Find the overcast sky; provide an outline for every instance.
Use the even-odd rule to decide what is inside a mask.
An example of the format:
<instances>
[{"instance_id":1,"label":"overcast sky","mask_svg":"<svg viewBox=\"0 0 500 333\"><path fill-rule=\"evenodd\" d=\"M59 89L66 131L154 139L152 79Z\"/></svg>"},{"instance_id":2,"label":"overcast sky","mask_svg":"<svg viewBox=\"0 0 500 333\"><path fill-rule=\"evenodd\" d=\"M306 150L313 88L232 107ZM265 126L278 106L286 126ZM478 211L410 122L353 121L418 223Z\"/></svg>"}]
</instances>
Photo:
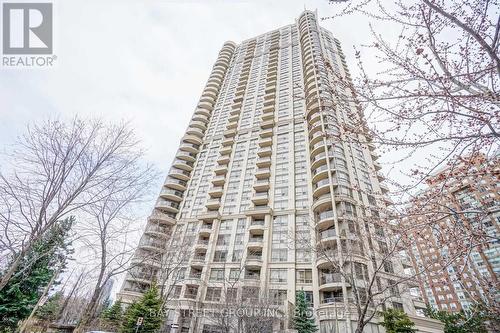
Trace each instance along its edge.
<instances>
[{"instance_id":1,"label":"overcast sky","mask_svg":"<svg viewBox=\"0 0 500 333\"><path fill-rule=\"evenodd\" d=\"M243 1L235 0L123 1L55 0L55 53L58 58L53 69L16 69L0 68L0 142L7 144L23 131L27 123L48 117L97 116L115 120L131 120L148 153L148 158L162 168L167 169L190 118L218 52L225 40L238 42L293 22L305 8L318 11L320 17L331 15L334 9L327 0L305 1ZM368 37L367 22L348 18L335 21L329 20L321 23L340 39L353 68L352 45L362 43Z\"/></svg>"},{"instance_id":2,"label":"overcast sky","mask_svg":"<svg viewBox=\"0 0 500 333\"><path fill-rule=\"evenodd\" d=\"M275 0L271 1L207 0L152 1L112 0L54 0L55 38L54 52L57 56L56 67L48 69L16 69L0 68L0 143L2 147L8 146L25 128L26 124L50 117L69 118L78 115L85 117L103 117L110 120L128 120L132 122L138 136L148 151L147 158L166 174L217 55L224 41L231 40L238 43L244 40L294 22L304 9L318 10L319 17L331 16L335 11L335 5L329 5L327 0ZM352 17L323 21L322 25L333 32L342 43L351 70L355 72L353 46L367 42L369 38L368 23L364 17ZM144 211L145 216L153 205L153 200Z\"/></svg>"}]
</instances>

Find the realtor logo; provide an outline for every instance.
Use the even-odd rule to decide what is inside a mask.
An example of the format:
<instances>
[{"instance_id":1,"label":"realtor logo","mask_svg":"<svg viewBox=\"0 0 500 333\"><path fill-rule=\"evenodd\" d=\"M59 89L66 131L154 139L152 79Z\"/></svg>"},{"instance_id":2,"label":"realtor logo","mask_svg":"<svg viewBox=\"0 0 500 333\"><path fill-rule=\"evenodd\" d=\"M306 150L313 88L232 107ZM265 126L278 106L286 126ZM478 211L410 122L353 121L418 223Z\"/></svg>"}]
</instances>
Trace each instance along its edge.
<instances>
[{"instance_id":1,"label":"realtor logo","mask_svg":"<svg viewBox=\"0 0 500 333\"><path fill-rule=\"evenodd\" d=\"M3 3L2 11L3 33L3 55L39 55L52 54L53 50L53 8L52 3Z\"/></svg>"}]
</instances>

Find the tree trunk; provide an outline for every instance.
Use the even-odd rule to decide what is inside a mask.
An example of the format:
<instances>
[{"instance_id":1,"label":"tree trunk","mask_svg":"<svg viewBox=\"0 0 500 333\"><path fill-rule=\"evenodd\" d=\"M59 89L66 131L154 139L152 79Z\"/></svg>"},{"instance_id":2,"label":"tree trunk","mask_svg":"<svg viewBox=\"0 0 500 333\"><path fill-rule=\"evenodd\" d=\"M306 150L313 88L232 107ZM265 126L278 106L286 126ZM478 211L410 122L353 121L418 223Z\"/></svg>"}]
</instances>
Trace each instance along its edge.
<instances>
[{"instance_id":1,"label":"tree trunk","mask_svg":"<svg viewBox=\"0 0 500 333\"><path fill-rule=\"evenodd\" d=\"M97 286L95 288L92 296L89 303L86 307L82 316L77 326L74 331L74 333L81 333L87 326L90 322L93 317L102 289L101 287Z\"/></svg>"},{"instance_id":2,"label":"tree trunk","mask_svg":"<svg viewBox=\"0 0 500 333\"><path fill-rule=\"evenodd\" d=\"M62 306L61 307L58 314L58 319L60 319L64 313L68 305L71 298L76 290L79 286L83 276L83 271L79 276L71 291L67 297L65 299Z\"/></svg>"},{"instance_id":3,"label":"tree trunk","mask_svg":"<svg viewBox=\"0 0 500 333\"><path fill-rule=\"evenodd\" d=\"M6 272L5 272L0 281L0 291L6 286L12 277L19 266L21 262L22 259L27 252L27 248L24 248L16 257L16 259L12 263ZM29 248L31 247L30 245Z\"/></svg>"}]
</instances>

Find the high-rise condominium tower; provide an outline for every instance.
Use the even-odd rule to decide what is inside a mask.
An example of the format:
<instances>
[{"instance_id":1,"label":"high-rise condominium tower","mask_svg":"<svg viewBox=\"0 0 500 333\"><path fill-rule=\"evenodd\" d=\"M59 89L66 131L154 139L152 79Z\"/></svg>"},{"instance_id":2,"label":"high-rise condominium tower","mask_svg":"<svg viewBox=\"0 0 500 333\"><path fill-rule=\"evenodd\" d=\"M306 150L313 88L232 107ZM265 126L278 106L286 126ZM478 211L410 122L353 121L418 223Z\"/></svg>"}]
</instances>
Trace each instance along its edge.
<instances>
[{"instance_id":1,"label":"high-rise condominium tower","mask_svg":"<svg viewBox=\"0 0 500 333\"><path fill-rule=\"evenodd\" d=\"M438 171L429 182L429 186L414 202L416 212L428 212L420 215L415 214L411 222L426 226L411 234L415 241L410 253L416 268L430 267L420 278L420 284L424 300L436 309L456 312L462 310L469 310L470 306L482 302L492 306L500 302L500 244L498 240L500 236L500 188L499 184L500 166L500 157L496 156L490 160L486 160L484 156L478 156Z\"/></svg>"},{"instance_id":2,"label":"high-rise condominium tower","mask_svg":"<svg viewBox=\"0 0 500 333\"><path fill-rule=\"evenodd\" d=\"M322 332L354 332L357 319L352 285L315 250L320 243L339 256L347 254L361 281L373 274L378 251L384 246L384 227L365 223L363 217L377 217L387 203L383 195L388 189L381 183L380 166L367 133L351 134L352 140L341 140L340 136L349 128L357 125L361 117L348 84L350 77L339 42L330 32L320 27L314 12L306 11L292 24L247 40L238 45L230 41L223 45L160 193L137 251L133 269L127 276L120 293L123 300L136 299L155 280L161 285L167 306L174 310L169 314L168 323L179 324L178 332L219 332L222 320L198 316L186 310L195 307L199 309L221 308L231 300L237 300L236 304L249 304L281 308L285 314L292 309L297 291L304 290L312 307L319 311L316 319ZM395 286L386 306L404 309L424 332L439 332L439 324L416 315L415 305L419 306L401 286ZM382 285L392 282L396 272L404 271L401 262L393 261L390 272L378 275L377 284ZM290 321L286 317L272 324L275 330L290 328ZM368 323L365 332L379 332L376 323ZM256 331L267 332L270 326Z\"/></svg>"}]
</instances>

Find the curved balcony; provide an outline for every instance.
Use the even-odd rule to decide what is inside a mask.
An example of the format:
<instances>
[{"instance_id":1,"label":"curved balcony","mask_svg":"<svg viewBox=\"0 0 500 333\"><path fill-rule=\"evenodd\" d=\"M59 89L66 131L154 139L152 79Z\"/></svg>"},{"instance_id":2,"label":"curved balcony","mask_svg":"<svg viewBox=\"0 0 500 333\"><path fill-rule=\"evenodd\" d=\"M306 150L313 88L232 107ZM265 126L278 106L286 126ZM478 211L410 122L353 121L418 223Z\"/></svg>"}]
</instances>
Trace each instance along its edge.
<instances>
[{"instance_id":1,"label":"curved balcony","mask_svg":"<svg viewBox=\"0 0 500 333\"><path fill-rule=\"evenodd\" d=\"M212 222L217 219L220 219L220 215L218 211L216 210L214 211L206 211L197 216L198 219L207 222Z\"/></svg>"},{"instance_id":2,"label":"curved balcony","mask_svg":"<svg viewBox=\"0 0 500 333\"><path fill-rule=\"evenodd\" d=\"M219 151L221 155L227 155L231 153L232 151L232 146L223 146Z\"/></svg>"},{"instance_id":3,"label":"curved balcony","mask_svg":"<svg viewBox=\"0 0 500 333\"><path fill-rule=\"evenodd\" d=\"M332 203L332 198L330 192L327 192L316 198L314 198L314 201L312 207L313 211L320 211L327 207L331 207Z\"/></svg>"},{"instance_id":4,"label":"curved balcony","mask_svg":"<svg viewBox=\"0 0 500 333\"><path fill-rule=\"evenodd\" d=\"M321 122L314 124L309 127L309 134L311 137L314 133L318 132L322 132L323 130L323 126Z\"/></svg>"},{"instance_id":5,"label":"curved balcony","mask_svg":"<svg viewBox=\"0 0 500 333\"><path fill-rule=\"evenodd\" d=\"M219 186L224 185L225 181L225 176L218 176L214 177L211 181L214 186Z\"/></svg>"},{"instance_id":6,"label":"curved balcony","mask_svg":"<svg viewBox=\"0 0 500 333\"><path fill-rule=\"evenodd\" d=\"M271 121L274 120L275 116L274 113L266 113L262 114L260 118L261 122L265 122L271 120Z\"/></svg>"},{"instance_id":7,"label":"curved balcony","mask_svg":"<svg viewBox=\"0 0 500 333\"><path fill-rule=\"evenodd\" d=\"M216 91L204 89L203 93L202 94L202 98L207 97L212 98L214 101L217 98L218 92Z\"/></svg>"},{"instance_id":8,"label":"curved balcony","mask_svg":"<svg viewBox=\"0 0 500 333\"><path fill-rule=\"evenodd\" d=\"M311 173L312 177L312 182L315 183L323 179L328 178L329 171L330 169L327 164L323 164L317 168L313 169Z\"/></svg>"},{"instance_id":9,"label":"curved balcony","mask_svg":"<svg viewBox=\"0 0 500 333\"><path fill-rule=\"evenodd\" d=\"M274 120L267 120L269 121L261 122L260 126L262 129L266 129L274 127Z\"/></svg>"},{"instance_id":10,"label":"curved balcony","mask_svg":"<svg viewBox=\"0 0 500 333\"><path fill-rule=\"evenodd\" d=\"M236 121L232 121L234 122L229 122L226 127L228 129L236 129L238 126L238 122Z\"/></svg>"},{"instance_id":11,"label":"curved balcony","mask_svg":"<svg viewBox=\"0 0 500 333\"><path fill-rule=\"evenodd\" d=\"M161 260L158 258L162 256L157 254L156 255L156 256L152 254L148 251L146 251L146 254L142 255L138 253L141 251L137 251L134 255L135 256L131 259L131 263L135 266L139 266L141 265L145 266L149 266L157 268L161 268Z\"/></svg>"},{"instance_id":12,"label":"curved balcony","mask_svg":"<svg viewBox=\"0 0 500 333\"><path fill-rule=\"evenodd\" d=\"M234 129L231 129L227 130L223 132L223 136L227 138L231 138L235 136L236 134L236 130Z\"/></svg>"},{"instance_id":13,"label":"curved balcony","mask_svg":"<svg viewBox=\"0 0 500 333\"><path fill-rule=\"evenodd\" d=\"M179 169L176 167L172 167L169 172L169 176L173 177L174 178L182 180L187 181L190 179L190 172L185 170ZM184 160L183 162L185 162Z\"/></svg>"},{"instance_id":14,"label":"curved balcony","mask_svg":"<svg viewBox=\"0 0 500 333\"><path fill-rule=\"evenodd\" d=\"M260 180L261 179L268 179L270 176L270 169L269 167L267 168L258 168L256 172L255 173L255 177Z\"/></svg>"},{"instance_id":15,"label":"curved balcony","mask_svg":"<svg viewBox=\"0 0 500 333\"><path fill-rule=\"evenodd\" d=\"M156 274L154 274L150 272L134 272L130 271L126 276L126 280L136 282L141 284L145 284L149 285L155 278L156 280Z\"/></svg>"},{"instance_id":16,"label":"curved balcony","mask_svg":"<svg viewBox=\"0 0 500 333\"><path fill-rule=\"evenodd\" d=\"M213 110L213 105L211 103L207 102L199 102L198 104L198 108L201 109L205 109L211 111Z\"/></svg>"},{"instance_id":17,"label":"curved balcony","mask_svg":"<svg viewBox=\"0 0 500 333\"><path fill-rule=\"evenodd\" d=\"M232 115L234 116L230 116L228 119L229 124L231 122L237 122L239 119L239 115Z\"/></svg>"},{"instance_id":18,"label":"curved balcony","mask_svg":"<svg viewBox=\"0 0 500 333\"><path fill-rule=\"evenodd\" d=\"M196 109L194 114L197 115L204 115L202 116L210 117L211 113L209 110L201 108L198 108Z\"/></svg>"},{"instance_id":19,"label":"curved balcony","mask_svg":"<svg viewBox=\"0 0 500 333\"><path fill-rule=\"evenodd\" d=\"M174 179L176 178L167 177L165 181L164 186L169 187L167 188L175 189L180 191L184 191L186 190L187 182L182 180Z\"/></svg>"},{"instance_id":20,"label":"curved balcony","mask_svg":"<svg viewBox=\"0 0 500 333\"><path fill-rule=\"evenodd\" d=\"M148 222L153 223L159 223L167 225L174 225L176 224L175 213L166 213L156 210L148 217Z\"/></svg>"},{"instance_id":21,"label":"curved balcony","mask_svg":"<svg viewBox=\"0 0 500 333\"><path fill-rule=\"evenodd\" d=\"M265 114L274 114L275 108L275 106L273 105L269 105L271 106L267 106L263 108L262 113Z\"/></svg>"},{"instance_id":22,"label":"curved balcony","mask_svg":"<svg viewBox=\"0 0 500 333\"><path fill-rule=\"evenodd\" d=\"M184 175L186 175L188 178L183 180L188 180L189 178L189 172L193 170L194 164L195 163L191 162L185 160L179 159L175 159L172 164L173 167L179 169L183 170L188 173Z\"/></svg>"},{"instance_id":23,"label":"curved balcony","mask_svg":"<svg viewBox=\"0 0 500 333\"><path fill-rule=\"evenodd\" d=\"M200 128L194 127L188 127L188 130L187 128L186 132L188 135L192 135L196 136L200 138L202 138L204 137L204 133Z\"/></svg>"},{"instance_id":24,"label":"curved balcony","mask_svg":"<svg viewBox=\"0 0 500 333\"><path fill-rule=\"evenodd\" d=\"M264 230L265 222L262 218L262 220L253 220L250 225L249 228L249 232L252 234L259 235L263 234Z\"/></svg>"},{"instance_id":25,"label":"curved balcony","mask_svg":"<svg viewBox=\"0 0 500 333\"><path fill-rule=\"evenodd\" d=\"M208 83L205 87L204 92L210 92L216 95L218 94L219 90L219 85L212 83Z\"/></svg>"},{"instance_id":26,"label":"curved balcony","mask_svg":"<svg viewBox=\"0 0 500 333\"><path fill-rule=\"evenodd\" d=\"M320 106L319 102L317 98L314 98L309 101L306 106L306 118L309 119L317 114L319 115L320 113Z\"/></svg>"},{"instance_id":27,"label":"curved balcony","mask_svg":"<svg viewBox=\"0 0 500 333\"><path fill-rule=\"evenodd\" d=\"M260 192L269 190L270 186L269 180L267 179L261 179L263 180L258 180L254 182L253 187L257 192Z\"/></svg>"},{"instance_id":28,"label":"curved balcony","mask_svg":"<svg viewBox=\"0 0 500 333\"><path fill-rule=\"evenodd\" d=\"M325 152L321 153L320 153L315 156L311 158L311 169L317 169L319 166L324 165L325 165L328 157L328 154Z\"/></svg>"},{"instance_id":29,"label":"curved balcony","mask_svg":"<svg viewBox=\"0 0 500 333\"><path fill-rule=\"evenodd\" d=\"M214 75L210 75L208 82L220 85L222 84L223 76L221 75L216 74Z\"/></svg>"},{"instance_id":30,"label":"curved balcony","mask_svg":"<svg viewBox=\"0 0 500 333\"><path fill-rule=\"evenodd\" d=\"M220 208L221 203L219 198L214 198L216 199L211 199L207 200L206 205L207 209L211 210L215 210Z\"/></svg>"},{"instance_id":31,"label":"curved balcony","mask_svg":"<svg viewBox=\"0 0 500 333\"><path fill-rule=\"evenodd\" d=\"M320 132L316 132L309 136L309 139L310 145L313 145L322 140L325 136L325 134L323 132L319 131Z\"/></svg>"},{"instance_id":32,"label":"curved balcony","mask_svg":"<svg viewBox=\"0 0 500 333\"><path fill-rule=\"evenodd\" d=\"M193 135L185 134L187 135L183 136L182 141L196 145L200 146L202 143L203 142L201 138L197 136ZM181 147L182 149L182 146Z\"/></svg>"},{"instance_id":33,"label":"curved balcony","mask_svg":"<svg viewBox=\"0 0 500 333\"><path fill-rule=\"evenodd\" d=\"M330 187L331 183L329 179L327 178L323 179L322 179L313 184L313 197L318 198L322 195L326 193L330 192Z\"/></svg>"},{"instance_id":34,"label":"curved balcony","mask_svg":"<svg viewBox=\"0 0 500 333\"><path fill-rule=\"evenodd\" d=\"M343 284L342 281L342 275L339 273L324 273L319 275L319 290L322 291L328 291L341 289Z\"/></svg>"},{"instance_id":35,"label":"curved balcony","mask_svg":"<svg viewBox=\"0 0 500 333\"><path fill-rule=\"evenodd\" d=\"M238 118L241 112L241 109L234 109L230 111L229 114L231 116L238 116Z\"/></svg>"},{"instance_id":36,"label":"curved balcony","mask_svg":"<svg viewBox=\"0 0 500 333\"><path fill-rule=\"evenodd\" d=\"M186 151L195 154L199 152L200 145L199 144L195 144L188 142L182 142L180 146L180 150Z\"/></svg>"},{"instance_id":37,"label":"curved balcony","mask_svg":"<svg viewBox=\"0 0 500 333\"><path fill-rule=\"evenodd\" d=\"M230 156L228 155L223 155L218 158L217 163L220 165L227 165L230 161Z\"/></svg>"},{"instance_id":38,"label":"curved balcony","mask_svg":"<svg viewBox=\"0 0 500 333\"><path fill-rule=\"evenodd\" d=\"M276 89L276 83L277 83L276 79L268 79L266 82L265 89L268 90Z\"/></svg>"},{"instance_id":39,"label":"curved balcony","mask_svg":"<svg viewBox=\"0 0 500 333\"><path fill-rule=\"evenodd\" d=\"M266 147L271 146L273 141L271 136L270 138L269 136L269 138L260 139L258 142L259 147Z\"/></svg>"},{"instance_id":40,"label":"curved balcony","mask_svg":"<svg viewBox=\"0 0 500 333\"><path fill-rule=\"evenodd\" d=\"M202 121L197 120L193 120L189 123L189 127L197 128L201 130L201 131L205 131L207 127L206 125L207 124ZM197 116L200 117L202 116Z\"/></svg>"},{"instance_id":41,"label":"curved balcony","mask_svg":"<svg viewBox=\"0 0 500 333\"><path fill-rule=\"evenodd\" d=\"M196 159L196 154L184 151L179 150L176 155L176 158L180 160L184 160L190 162L194 162Z\"/></svg>"},{"instance_id":42,"label":"curved balcony","mask_svg":"<svg viewBox=\"0 0 500 333\"><path fill-rule=\"evenodd\" d=\"M262 157L271 156L272 154L272 149L269 147L264 147L266 148L262 148L258 149L257 154L258 156L262 158Z\"/></svg>"},{"instance_id":43,"label":"curved balcony","mask_svg":"<svg viewBox=\"0 0 500 333\"><path fill-rule=\"evenodd\" d=\"M198 230L199 237L200 235L203 239L204 238L208 239L213 230L212 225L212 224L203 223L200 227L199 232Z\"/></svg>"},{"instance_id":44,"label":"curved balcony","mask_svg":"<svg viewBox=\"0 0 500 333\"><path fill-rule=\"evenodd\" d=\"M223 147L232 147L233 143L234 143L234 139L232 138L225 138L221 143Z\"/></svg>"},{"instance_id":45,"label":"curved balcony","mask_svg":"<svg viewBox=\"0 0 500 333\"><path fill-rule=\"evenodd\" d=\"M206 264L206 254L197 254L195 253L192 258L191 261L191 267L193 267L200 268L205 266Z\"/></svg>"},{"instance_id":46,"label":"curved balcony","mask_svg":"<svg viewBox=\"0 0 500 333\"><path fill-rule=\"evenodd\" d=\"M215 186L211 188L210 188L208 193L211 198L220 198L222 196L223 192L223 186Z\"/></svg>"},{"instance_id":47,"label":"curved balcony","mask_svg":"<svg viewBox=\"0 0 500 333\"><path fill-rule=\"evenodd\" d=\"M219 65L215 66L214 66L211 73L212 75L221 78L223 78L225 74L226 69L222 66L217 66Z\"/></svg>"},{"instance_id":48,"label":"curved balcony","mask_svg":"<svg viewBox=\"0 0 500 333\"><path fill-rule=\"evenodd\" d=\"M209 243L209 239L200 239L196 242L195 247L195 249L202 249L207 250L208 248Z\"/></svg>"},{"instance_id":49,"label":"curved balcony","mask_svg":"<svg viewBox=\"0 0 500 333\"><path fill-rule=\"evenodd\" d=\"M247 245L247 248L250 250L255 249L262 249L263 247L263 237L249 237Z\"/></svg>"},{"instance_id":50,"label":"curved balcony","mask_svg":"<svg viewBox=\"0 0 500 333\"><path fill-rule=\"evenodd\" d=\"M166 188L162 188L162 189L160 193L160 197L178 202L182 201L183 193L182 191L175 190Z\"/></svg>"},{"instance_id":51,"label":"curved balcony","mask_svg":"<svg viewBox=\"0 0 500 333\"><path fill-rule=\"evenodd\" d=\"M177 213L179 210L179 203L161 198L159 198L156 203L155 205L155 209L156 208L173 213Z\"/></svg>"},{"instance_id":52,"label":"curved balcony","mask_svg":"<svg viewBox=\"0 0 500 333\"><path fill-rule=\"evenodd\" d=\"M273 130L271 127L270 129L262 130L259 134L260 138L265 138L272 137L273 135Z\"/></svg>"},{"instance_id":53,"label":"curved balcony","mask_svg":"<svg viewBox=\"0 0 500 333\"><path fill-rule=\"evenodd\" d=\"M327 151L326 150L326 146L324 141L322 140L310 146L310 157L312 158L319 154L319 153Z\"/></svg>"},{"instance_id":54,"label":"curved balcony","mask_svg":"<svg viewBox=\"0 0 500 333\"><path fill-rule=\"evenodd\" d=\"M269 167L271 164L271 157L261 157L263 158L258 158L256 162L257 167L261 168L262 167Z\"/></svg>"},{"instance_id":55,"label":"curved balcony","mask_svg":"<svg viewBox=\"0 0 500 333\"><path fill-rule=\"evenodd\" d=\"M228 170L227 165L221 165L217 166L214 170L214 173L219 176L220 175L224 175L226 174Z\"/></svg>"},{"instance_id":56,"label":"curved balcony","mask_svg":"<svg viewBox=\"0 0 500 333\"><path fill-rule=\"evenodd\" d=\"M334 198L337 203L342 202L348 202L354 205L356 204L356 202L352 196L353 195L350 195L342 193L335 193L334 191Z\"/></svg>"},{"instance_id":57,"label":"curved balcony","mask_svg":"<svg viewBox=\"0 0 500 333\"><path fill-rule=\"evenodd\" d=\"M251 199L252 202L256 205L264 205L268 203L269 201L269 197L268 192L256 192Z\"/></svg>"},{"instance_id":58,"label":"curved balcony","mask_svg":"<svg viewBox=\"0 0 500 333\"><path fill-rule=\"evenodd\" d=\"M245 262L245 265L247 268L254 269L252 268L259 269L262 267L262 255L253 255L249 254L251 255L247 255Z\"/></svg>"},{"instance_id":59,"label":"curved balcony","mask_svg":"<svg viewBox=\"0 0 500 333\"><path fill-rule=\"evenodd\" d=\"M148 251L157 252L164 252L166 248L166 242L154 239L154 238L149 237L145 238L143 237L139 243L139 248L141 248Z\"/></svg>"},{"instance_id":60,"label":"curved balcony","mask_svg":"<svg viewBox=\"0 0 500 333\"><path fill-rule=\"evenodd\" d=\"M334 228L330 228L319 232L318 235L318 239L317 241L322 243L326 245L327 244L332 243L338 239L338 237L335 229Z\"/></svg>"},{"instance_id":61,"label":"curved balcony","mask_svg":"<svg viewBox=\"0 0 500 333\"><path fill-rule=\"evenodd\" d=\"M171 227L156 223L148 223L147 225L144 233L150 235L162 238L166 238L170 237L171 233Z\"/></svg>"},{"instance_id":62,"label":"curved balcony","mask_svg":"<svg viewBox=\"0 0 500 333\"><path fill-rule=\"evenodd\" d=\"M322 113L318 112L319 113L312 113L309 119L308 118L308 123L311 128L314 126L316 126L321 123L323 116L322 118ZM314 100L310 100L306 105L306 107L314 102Z\"/></svg>"},{"instance_id":63,"label":"curved balcony","mask_svg":"<svg viewBox=\"0 0 500 333\"><path fill-rule=\"evenodd\" d=\"M316 224L321 230L327 229L333 226L334 226L334 217L335 215L333 211L330 206L330 210L326 210L318 213L317 212L315 216L316 220Z\"/></svg>"}]
</instances>

